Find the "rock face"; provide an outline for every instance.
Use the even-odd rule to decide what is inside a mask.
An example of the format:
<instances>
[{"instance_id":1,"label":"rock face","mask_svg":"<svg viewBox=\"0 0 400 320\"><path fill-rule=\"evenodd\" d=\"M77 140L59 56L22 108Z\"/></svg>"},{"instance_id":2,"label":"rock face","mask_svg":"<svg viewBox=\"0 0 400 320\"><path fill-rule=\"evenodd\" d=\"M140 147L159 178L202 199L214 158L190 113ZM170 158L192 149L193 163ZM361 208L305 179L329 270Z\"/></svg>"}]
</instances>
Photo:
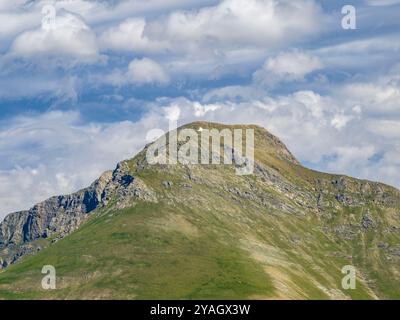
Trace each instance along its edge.
<instances>
[{"instance_id":1,"label":"rock face","mask_svg":"<svg viewBox=\"0 0 400 320\"><path fill-rule=\"evenodd\" d=\"M79 227L90 215L94 211L107 205L114 195L117 195L119 200L116 204L119 209L130 204L125 199L143 199L151 201L155 201L154 195L141 181L126 173L126 163L121 162L114 171L107 171L98 179L88 187L70 195L52 197L36 205L29 210L12 213L8 215L0 225L0 269L18 261L18 259L27 254L40 250L40 246L34 244L35 240L50 238L56 235L55 241L64 237Z\"/></svg>"}]
</instances>

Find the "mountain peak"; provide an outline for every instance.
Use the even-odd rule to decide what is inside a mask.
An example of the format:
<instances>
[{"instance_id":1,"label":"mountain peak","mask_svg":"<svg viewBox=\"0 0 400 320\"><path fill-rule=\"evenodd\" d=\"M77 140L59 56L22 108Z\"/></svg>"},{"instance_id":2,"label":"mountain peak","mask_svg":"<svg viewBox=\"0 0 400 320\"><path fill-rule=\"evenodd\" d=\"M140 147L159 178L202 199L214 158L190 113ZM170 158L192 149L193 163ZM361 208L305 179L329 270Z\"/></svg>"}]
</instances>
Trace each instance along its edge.
<instances>
[{"instance_id":1,"label":"mountain peak","mask_svg":"<svg viewBox=\"0 0 400 320\"><path fill-rule=\"evenodd\" d=\"M193 129L199 132L204 129L211 130L217 130L221 131L225 129L228 129L232 131L239 129L244 131L249 130L254 130L254 139L256 159L257 161L257 156L267 155L272 156L278 159L287 161L297 165L301 164L280 139L261 126L253 124L226 124L214 122L202 121L196 121L180 126L177 131L184 129Z\"/></svg>"}]
</instances>

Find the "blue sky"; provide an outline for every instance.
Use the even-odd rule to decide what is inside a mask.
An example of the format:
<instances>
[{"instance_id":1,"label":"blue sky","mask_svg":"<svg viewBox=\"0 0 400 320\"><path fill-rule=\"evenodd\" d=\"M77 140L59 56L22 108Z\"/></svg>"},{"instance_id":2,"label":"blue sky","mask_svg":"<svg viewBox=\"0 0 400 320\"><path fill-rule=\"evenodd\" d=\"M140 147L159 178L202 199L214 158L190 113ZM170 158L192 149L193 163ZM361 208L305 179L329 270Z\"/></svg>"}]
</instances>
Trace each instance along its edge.
<instances>
[{"instance_id":1,"label":"blue sky","mask_svg":"<svg viewBox=\"0 0 400 320\"><path fill-rule=\"evenodd\" d=\"M86 186L105 170L113 168L118 161L131 157L146 144L146 133L155 128L167 129L170 114L179 114L179 124L197 120L209 120L230 123L255 123L265 127L284 141L302 163L318 170L340 173L400 186L400 60L400 0L384 0L332 1L328 0L146 0L74 0L54 1L0 0L0 219L9 212L24 209L52 195L69 193ZM347 30L342 27L343 5L352 5L356 10L356 30Z\"/></svg>"}]
</instances>

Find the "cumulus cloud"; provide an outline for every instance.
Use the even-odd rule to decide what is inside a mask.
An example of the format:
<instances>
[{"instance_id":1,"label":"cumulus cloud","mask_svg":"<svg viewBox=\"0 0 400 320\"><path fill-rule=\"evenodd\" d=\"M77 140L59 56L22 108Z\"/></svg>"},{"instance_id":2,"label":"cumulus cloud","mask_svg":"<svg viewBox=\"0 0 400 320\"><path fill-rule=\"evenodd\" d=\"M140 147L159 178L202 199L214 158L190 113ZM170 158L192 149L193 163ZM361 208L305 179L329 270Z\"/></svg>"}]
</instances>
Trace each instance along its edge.
<instances>
[{"instance_id":1,"label":"cumulus cloud","mask_svg":"<svg viewBox=\"0 0 400 320\"><path fill-rule=\"evenodd\" d=\"M161 65L155 61L146 57L141 59L135 59L130 62L126 71L122 71L118 69L115 70L105 77L106 78L100 77L94 81L103 82L116 86L138 85L138 86L151 84L162 85L166 85L169 81L169 76Z\"/></svg>"},{"instance_id":2,"label":"cumulus cloud","mask_svg":"<svg viewBox=\"0 0 400 320\"><path fill-rule=\"evenodd\" d=\"M0 19L2 22L2 26L0 29L0 40L6 40L10 39L14 36L21 32L30 28L34 28L40 20L40 14L30 12L26 13L2 12L0 10Z\"/></svg>"},{"instance_id":3,"label":"cumulus cloud","mask_svg":"<svg viewBox=\"0 0 400 320\"><path fill-rule=\"evenodd\" d=\"M56 15L53 20L43 24L38 28L24 32L15 39L11 47L11 52L17 55L26 56L44 55L55 56L59 55L74 56L81 56L92 57L97 55L98 51L96 37L88 25L77 15L61 9Z\"/></svg>"},{"instance_id":4,"label":"cumulus cloud","mask_svg":"<svg viewBox=\"0 0 400 320\"><path fill-rule=\"evenodd\" d=\"M383 115L397 114L399 109L400 93L400 84L397 79L389 78L383 81L367 82L355 82L343 85L338 88L336 94L344 97L349 104L357 105L360 108L369 113Z\"/></svg>"},{"instance_id":5,"label":"cumulus cloud","mask_svg":"<svg viewBox=\"0 0 400 320\"><path fill-rule=\"evenodd\" d=\"M53 2L56 13L54 28L45 28L37 26L45 16L41 11L46 1L31 2L25 11L20 8L16 13L20 17L27 12L34 14L36 28L26 26L12 44L10 50L16 60L21 56L25 57L27 65L31 62L30 58L56 57L65 64L64 56L73 56L78 61L92 61L101 52L101 57L108 57L101 63L107 64L103 77L114 83L125 83L130 80L125 78L126 73L120 63L136 57L130 53L144 55L158 61L162 60L164 65L168 65L168 79L160 73L156 82L165 84L170 77L183 78L187 76L196 80L203 78L214 80L237 75L238 68L245 77L249 64L264 58L267 51L302 41L320 33L328 20L318 3L312 0L301 0L295 4L289 0L228 0L218 1L178 0L174 2L155 0L145 2L136 0L118 1L87 1L83 0L69 1ZM61 63L49 63L46 59L42 65L58 67ZM152 84L154 81L146 81L142 84ZM7 5L8 15L11 9Z\"/></svg>"},{"instance_id":6,"label":"cumulus cloud","mask_svg":"<svg viewBox=\"0 0 400 320\"><path fill-rule=\"evenodd\" d=\"M122 22L117 26L110 27L101 34L99 39L102 49L107 50L142 52L154 52L165 51L169 46L167 42L163 41L153 41L148 38L145 33L146 22L144 18L131 18Z\"/></svg>"},{"instance_id":7,"label":"cumulus cloud","mask_svg":"<svg viewBox=\"0 0 400 320\"><path fill-rule=\"evenodd\" d=\"M218 5L202 8L197 11L177 11L172 13L163 21L158 21L149 26L149 33L162 39L168 39L176 44L179 49L192 52L201 50L212 53L215 49L234 50L248 45L274 48L301 40L305 37L319 33L323 27L324 14L318 5L313 1L262 0L223 0Z\"/></svg>"},{"instance_id":8,"label":"cumulus cloud","mask_svg":"<svg viewBox=\"0 0 400 320\"><path fill-rule=\"evenodd\" d=\"M128 79L134 83L141 84L155 83L164 84L169 81L168 76L160 64L159 64L153 60L146 58L141 59L135 59L130 62L127 73Z\"/></svg>"},{"instance_id":9,"label":"cumulus cloud","mask_svg":"<svg viewBox=\"0 0 400 320\"><path fill-rule=\"evenodd\" d=\"M73 10L79 10L86 20L97 24L102 23L106 24L110 22L120 21L137 16L147 16L162 15L175 10L191 9L212 4L219 0L149 0L145 1L141 0L100 0L96 1L78 0L71 1L69 0L60 1L60 6ZM87 10L83 10L84 7Z\"/></svg>"},{"instance_id":10,"label":"cumulus cloud","mask_svg":"<svg viewBox=\"0 0 400 320\"><path fill-rule=\"evenodd\" d=\"M400 137L400 121L394 120L386 120L372 119L367 122L367 129L369 130L373 133L389 139L399 139Z\"/></svg>"},{"instance_id":11,"label":"cumulus cloud","mask_svg":"<svg viewBox=\"0 0 400 320\"><path fill-rule=\"evenodd\" d=\"M1 23L0 34L0 49L5 49L3 46L20 32L36 27L40 21L41 17L40 13L36 10L25 10L23 9L26 2L25 0L16 0L14 1L0 0L0 19Z\"/></svg>"},{"instance_id":12,"label":"cumulus cloud","mask_svg":"<svg viewBox=\"0 0 400 320\"><path fill-rule=\"evenodd\" d=\"M281 53L275 57L268 58L261 69L256 71L253 76L254 81L259 84L271 85L276 83L303 80L306 75L316 70L321 69L323 65L319 58L298 50L287 52Z\"/></svg>"}]
</instances>

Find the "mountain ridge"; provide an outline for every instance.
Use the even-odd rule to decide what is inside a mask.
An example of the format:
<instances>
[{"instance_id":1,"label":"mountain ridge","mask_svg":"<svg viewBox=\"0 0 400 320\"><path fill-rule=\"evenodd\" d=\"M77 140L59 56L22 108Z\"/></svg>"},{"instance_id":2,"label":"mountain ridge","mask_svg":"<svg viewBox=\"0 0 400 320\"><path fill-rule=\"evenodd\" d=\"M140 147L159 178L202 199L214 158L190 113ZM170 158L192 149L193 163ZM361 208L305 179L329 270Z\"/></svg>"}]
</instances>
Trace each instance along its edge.
<instances>
[{"instance_id":1,"label":"mountain ridge","mask_svg":"<svg viewBox=\"0 0 400 320\"><path fill-rule=\"evenodd\" d=\"M255 132L255 165L254 176L236 177L229 166L201 165L150 166L146 163L145 154L148 145L132 159L121 161L115 170L106 172L90 186L68 196L52 197L29 210L10 214L0 225L0 250L3 267L8 267L3 274L7 277L8 269L11 275L14 267L9 265L24 257L14 268L23 268L24 263L37 259L65 243L108 215L114 216L114 212L136 212L140 206L145 213L150 207L159 208L149 215L161 214L164 218L154 224L164 232L164 225L168 226L167 238L171 236L169 232L182 234L190 240L204 230L215 238L215 225L203 221L220 221L225 227L220 230L223 235L228 231L238 234L238 243L227 234L216 242L225 248L224 243L233 241L240 257L250 254L251 258L240 260L250 271L263 265L266 278L273 277L268 286L253 290L254 271L244 280L253 283L247 290L254 296L263 297L262 291L274 286L280 297L288 298L317 297L342 298L348 295L329 279L339 277L341 272L322 281L305 263L302 257L293 258L292 245L302 247L308 241L322 253L326 250L307 238L319 239L324 244L335 247L333 260L349 256L351 248L359 246L355 240L359 238L366 250L366 237L372 237L373 252L379 256L379 265L387 258L394 263L400 250L398 235L400 231L398 210L400 195L397 189L380 183L356 179L346 176L321 173L303 167L280 140L263 128L256 126L234 126L204 122L196 122L180 127L178 131L184 128L253 128ZM299 277L286 270L286 264L295 259L301 259L302 273L312 280L309 285L300 282ZM362 296L377 297L396 296L396 291L390 293L377 291L367 283L370 275L364 274ZM304 247L304 256L321 264L320 258ZM280 228L290 245L282 242L271 228ZM270 235L266 238L257 232L251 233L250 225ZM0 296L4 285L12 291L0 274ZM265 261L265 254L270 259L279 261L280 267ZM352 252L352 260L356 257L365 264L367 260ZM140 232L133 225L131 232ZM335 289L331 289L326 284L335 285ZM233 297L242 297L237 291ZM368 257L375 265L378 261ZM296 217L295 224L289 216ZM312 226L312 231L307 230L307 225ZM256 271L257 276L261 276L262 271ZM27 254L42 251L32 256ZM118 214L115 219L123 219ZM101 244L105 239L97 239ZM181 239L183 246L188 244ZM221 272L228 272L222 267Z\"/></svg>"}]
</instances>

